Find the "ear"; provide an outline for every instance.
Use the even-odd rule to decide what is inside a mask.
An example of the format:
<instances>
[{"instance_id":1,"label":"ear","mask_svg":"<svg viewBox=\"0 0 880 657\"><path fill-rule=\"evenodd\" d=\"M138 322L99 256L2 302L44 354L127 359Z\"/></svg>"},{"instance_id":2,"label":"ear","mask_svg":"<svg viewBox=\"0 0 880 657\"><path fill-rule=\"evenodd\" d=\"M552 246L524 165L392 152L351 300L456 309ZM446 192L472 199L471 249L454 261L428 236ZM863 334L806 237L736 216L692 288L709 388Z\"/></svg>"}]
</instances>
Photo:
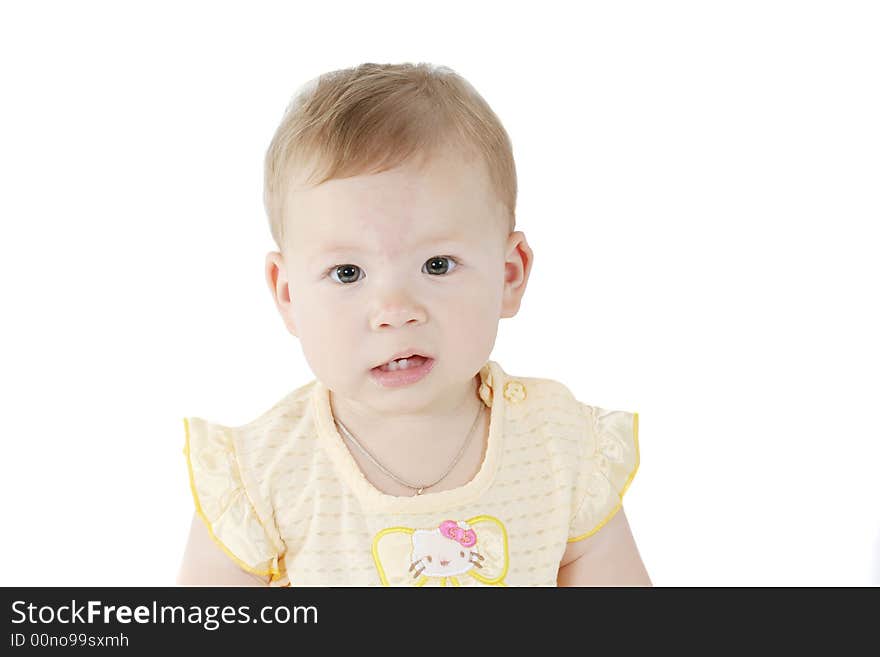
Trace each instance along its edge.
<instances>
[{"instance_id":1,"label":"ear","mask_svg":"<svg viewBox=\"0 0 880 657\"><path fill-rule=\"evenodd\" d=\"M279 252L271 252L267 254L265 265L266 280L277 308L289 332L293 335L298 337L293 319L292 304L289 288L289 281L283 255Z\"/></svg>"},{"instance_id":2,"label":"ear","mask_svg":"<svg viewBox=\"0 0 880 657\"><path fill-rule=\"evenodd\" d=\"M516 231L510 234L505 249L505 274L501 313L501 318L507 318L515 316L519 309L527 285L533 262L533 253L522 231Z\"/></svg>"}]
</instances>

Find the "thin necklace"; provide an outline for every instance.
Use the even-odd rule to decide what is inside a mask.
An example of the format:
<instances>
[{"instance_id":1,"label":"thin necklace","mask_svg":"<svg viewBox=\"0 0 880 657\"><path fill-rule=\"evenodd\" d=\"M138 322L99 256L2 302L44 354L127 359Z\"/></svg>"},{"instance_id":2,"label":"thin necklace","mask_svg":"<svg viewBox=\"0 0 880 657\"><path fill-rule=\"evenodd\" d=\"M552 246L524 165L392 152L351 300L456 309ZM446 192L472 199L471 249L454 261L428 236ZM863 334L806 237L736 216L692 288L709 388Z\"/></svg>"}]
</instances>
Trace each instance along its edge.
<instances>
[{"instance_id":1,"label":"thin necklace","mask_svg":"<svg viewBox=\"0 0 880 657\"><path fill-rule=\"evenodd\" d=\"M344 425L340 420L335 419L335 423L360 451L377 467L385 474L404 486L411 489L416 490L416 495L421 495L424 489L432 487L444 479L451 471L461 458L474 433L474 430L483 412L483 404L481 402L478 412L469 432L456 457L441 477L432 483L423 485L415 485L406 481L395 475L379 463L371 453L365 449Z\"/></svg>"}]
</instances>

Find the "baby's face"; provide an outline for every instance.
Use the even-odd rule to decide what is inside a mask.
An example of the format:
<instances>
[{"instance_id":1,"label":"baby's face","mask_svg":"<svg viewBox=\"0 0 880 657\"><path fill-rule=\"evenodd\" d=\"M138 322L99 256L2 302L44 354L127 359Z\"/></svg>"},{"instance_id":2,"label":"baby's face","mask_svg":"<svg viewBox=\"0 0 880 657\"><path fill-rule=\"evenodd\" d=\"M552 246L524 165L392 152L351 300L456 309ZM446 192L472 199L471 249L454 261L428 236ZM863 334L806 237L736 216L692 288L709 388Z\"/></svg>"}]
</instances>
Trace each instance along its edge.
<instances>
[{"instance_id":1,"label":"baby's face","mask_svg":"<svg viewBox=\"0 0 880 657\"><path fill-rule=\"evenodd\" d=\"M488 174L480 158L468 162L452 151L434 157L421 171L412 164L379 174L331 180L315 188L294 188L288 196L287 237L283 255L274 252L267 257L267 274L276 302L289 330L300 339L307 360L316 377L337 394L386 412L423 409L443 396L457 394L490 357L500 319L517 313L533 257L521 231L510 234L503 206L491 192ZM416 383L398 388L383 388L372 378L370 369L409 347L436 360L429 374Z\"/></svg>"}]
</instances>

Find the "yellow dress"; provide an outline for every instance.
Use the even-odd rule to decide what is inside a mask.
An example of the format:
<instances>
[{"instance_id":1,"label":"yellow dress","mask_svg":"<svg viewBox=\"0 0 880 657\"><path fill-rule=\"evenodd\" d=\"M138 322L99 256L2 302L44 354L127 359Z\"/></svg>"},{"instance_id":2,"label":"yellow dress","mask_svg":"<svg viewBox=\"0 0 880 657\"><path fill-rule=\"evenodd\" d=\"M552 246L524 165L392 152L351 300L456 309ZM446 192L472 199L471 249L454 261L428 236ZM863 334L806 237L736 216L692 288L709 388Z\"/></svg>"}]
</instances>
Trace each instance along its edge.
<instances>
[{"instance_id":1,"label":"yellow dress","mask_svg":"<svg viewBox=\"0 0 880 657\"><path fill-rule=\"evenodd\" d=\"M379 492L363 475L338 432L332 417L328 389L317 379L293 391L256 419L234 428L195 417L184 418L186 459L196 510L227 555L244 570L269 578L272 586L555 586L559 564L568 543L595 534L617 511L639 465L638 413L602 409L579 402L563 384L550 379L508 376L495 361L489 360L480 371L480 397L491 410L488 442L482 466L473 480L457 488L405 498Z\"/></svg>"}]
</instances>

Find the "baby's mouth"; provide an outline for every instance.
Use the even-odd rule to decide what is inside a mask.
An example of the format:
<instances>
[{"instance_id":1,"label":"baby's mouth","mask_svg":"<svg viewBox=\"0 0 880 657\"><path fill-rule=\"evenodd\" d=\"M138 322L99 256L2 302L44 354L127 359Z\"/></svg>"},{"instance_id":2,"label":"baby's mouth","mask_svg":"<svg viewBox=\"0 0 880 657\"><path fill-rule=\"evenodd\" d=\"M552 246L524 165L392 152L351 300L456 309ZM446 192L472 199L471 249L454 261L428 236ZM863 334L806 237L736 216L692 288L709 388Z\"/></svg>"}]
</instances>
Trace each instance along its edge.
<instances>
[{"instance_id":1,"label":"baby's mouth","mask_svg":"<svg viewBox=\"0 0 880 657\"><path fill-rule=\"evenodd\" d=\"M429 360L430 358L417 354L404 358L390 361L382 365L372 368L377 370L386 371L384 372L409 369L415 367L419 367Z\"/></svg>"}]
</instances>

